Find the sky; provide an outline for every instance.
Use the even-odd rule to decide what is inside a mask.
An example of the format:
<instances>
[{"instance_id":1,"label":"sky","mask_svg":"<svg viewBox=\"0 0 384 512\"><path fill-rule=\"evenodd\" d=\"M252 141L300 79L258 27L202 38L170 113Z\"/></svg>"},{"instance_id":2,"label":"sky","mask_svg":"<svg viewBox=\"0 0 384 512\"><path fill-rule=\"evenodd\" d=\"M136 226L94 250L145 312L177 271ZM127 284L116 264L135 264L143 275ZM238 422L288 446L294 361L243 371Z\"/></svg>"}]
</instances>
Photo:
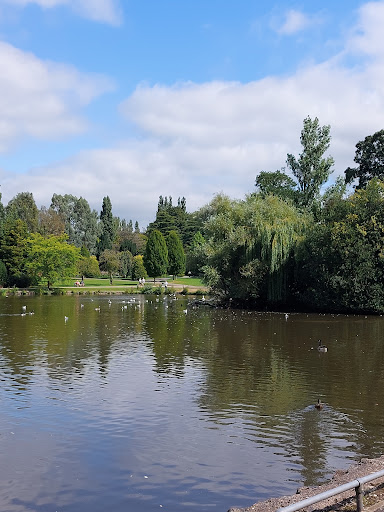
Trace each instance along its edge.
<instances>
[{"instance_id":1,"label":"sky","mask_svg":"<svg viewBox=\"0 0 384 512\"><path fill-rule=\"evenodd\" d=\"M100 212L104 196L110 196L114 215L138 222L142 230L154 220L159 196L186 197L188 211L192 212L209 202L218 192L240 200L255 190L255 179L260 171L274 172L285 166L287 153L301 154L300 135L305 117L318 118L321 126L330 125L332 138L329 153L336 160L329 184L354 163L356 143L384 127L384 1L334 0L313 1L227 0L0 0L0 189L4 206L19 192L32 192L38 207L50 205L53 194L70 194L87 199L91 207Z\"/></svg>"}]
</instances>

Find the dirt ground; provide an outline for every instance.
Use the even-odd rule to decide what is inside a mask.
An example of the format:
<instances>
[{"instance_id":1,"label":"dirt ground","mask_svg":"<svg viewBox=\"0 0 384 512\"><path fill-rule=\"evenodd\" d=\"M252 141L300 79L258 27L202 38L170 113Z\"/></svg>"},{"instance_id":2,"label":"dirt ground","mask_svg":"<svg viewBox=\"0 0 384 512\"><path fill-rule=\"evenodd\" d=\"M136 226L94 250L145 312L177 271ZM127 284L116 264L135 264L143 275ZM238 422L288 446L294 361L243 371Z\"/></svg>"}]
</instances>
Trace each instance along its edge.
<instances>
[{"instance_id":1,"label":"dirt ground","mask_svg":"<svg viewBox=\"0 0 384 512\"><path fill-rule=\"evenodd\" d=\"M298 489L295 495L276 498L272 498L243 509L232 508L227 512L275 512L279 507L284 507L343 484L350 482L356 479L379 471L384 470L384 455L376 459L362 459L359 463L352 465L345 470L341 470L337 471L331 480L325 484L317 487L303 487ZM356 502L354 489L351 490L305 508L305 512L326 512L330 511L345 512L349 512L356 511ZM364 496L363 500L364 508L364 512L373 512L379 508L378 504L384 507L384 477L364 485Z\"/></svg>"}]
</instances>

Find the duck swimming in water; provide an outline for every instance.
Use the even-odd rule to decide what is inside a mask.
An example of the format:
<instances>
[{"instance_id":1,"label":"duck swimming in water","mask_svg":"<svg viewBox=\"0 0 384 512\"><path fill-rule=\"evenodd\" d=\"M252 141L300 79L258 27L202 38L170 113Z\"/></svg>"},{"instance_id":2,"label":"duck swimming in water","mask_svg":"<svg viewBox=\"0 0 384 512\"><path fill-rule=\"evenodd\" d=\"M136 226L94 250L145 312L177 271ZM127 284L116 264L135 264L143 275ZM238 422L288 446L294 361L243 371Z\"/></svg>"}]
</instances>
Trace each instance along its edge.
<instances>
[{"instance_id":1,"label":"duck swimming in water","mask_svg":"<svg viewBox=\"0 0 384 512\"><path fill-rule=\"evenodd\" d=\"M319 410L323 409L323 405L320 400L319 398L318 401L315 405L315 407L318 411Z\"/></svg>"},{"instance_id":2,"label":"duck swimming in water","mask_svg":"<svg viewBox=\"0 0 384 512\"><path fill-rule=\"evenodd\" d=\"M328 349L324 344L323 346L321 340L318 340L318 345L317 350L321 352L327 352L328 350Z\"/></svg>"}]
</instances>

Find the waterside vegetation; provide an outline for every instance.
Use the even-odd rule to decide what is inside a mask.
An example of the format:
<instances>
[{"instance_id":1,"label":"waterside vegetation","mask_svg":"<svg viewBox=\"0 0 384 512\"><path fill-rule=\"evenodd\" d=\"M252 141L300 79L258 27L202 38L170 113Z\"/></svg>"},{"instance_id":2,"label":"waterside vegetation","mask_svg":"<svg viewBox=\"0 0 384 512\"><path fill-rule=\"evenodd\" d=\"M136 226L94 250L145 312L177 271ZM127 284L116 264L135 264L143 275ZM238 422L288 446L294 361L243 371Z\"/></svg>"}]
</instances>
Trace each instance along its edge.
<instances>
[{"instance_id":1,"label":"waterside vegetation","mask_svg":"<svg viewBox=\"0 0 384 512\"><path fill-rule=\"evenodd\" d=\"M331 143L330 126L320 126L319 120L307 117L304 121L300 139L303 151L297 156L287 153L286 166L274 172L258 171L254 193L236 200L222 194L216 195L211 202L194 212L187 212L185 198L179 198L176 206L170 197L159 197L155 220L141 230L138 223L114 217L110 197L104 197L100 214L90 208L87 200L70 195L53 195L50 207L38 209L30 192L23 192L14 197L5 208L0 201L0 284L5 287L28 288L44 284L47 289L62 289L62 284L77 275L82 280L87 279L87 290L99 288L145 292L150 289L165 292L178 287L177 276L196 276L201 280L197 290L209 291L224 304L259 309L287 309L369 313L383 313L384 307L384 129L356 144L355 168L345 169L345 177L330 181L334 165L333 158L327 154ZM108 286L90 284L103 275L107 277ZM170 280L169 286L156 285L156 279ZM76 293L86 293L85 289L75 289Z\"/></svg>"}]
</instances>

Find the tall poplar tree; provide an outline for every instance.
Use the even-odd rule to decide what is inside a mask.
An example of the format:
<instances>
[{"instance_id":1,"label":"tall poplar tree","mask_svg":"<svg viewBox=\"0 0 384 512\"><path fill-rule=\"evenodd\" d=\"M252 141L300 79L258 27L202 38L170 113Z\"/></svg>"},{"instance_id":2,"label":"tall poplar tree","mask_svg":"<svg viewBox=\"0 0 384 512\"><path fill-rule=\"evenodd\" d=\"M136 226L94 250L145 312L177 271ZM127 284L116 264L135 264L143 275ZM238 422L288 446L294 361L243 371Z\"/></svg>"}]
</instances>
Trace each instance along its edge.
<instances>
[{"instance_id":1,"label":"tall poplar tree","mask_svg":"<svg viewBox=\"0 0 384 512\"><path fill-rule=\"evenodd\" d=\"M321 127L317 117L313 120L308 116L304 121L300 140L303 147L303 151L298 158L291 154L287 154L287 164L298 182L300 194L300 201L303 206L309 206L319 194L321 186L328 180L334 161L331 156L324 158L324 153L329 149L331 138L329 125Z\"/></svg>"},{"instance_id":2,"label":"tall poplar tree","mask_svg":"<svg viewBox=\"0 0 384 512\"><path fill-rule=\"evenodd\" d=\"M112 212L112 205L109 196L103 197L102 209L100 215L100 219L101 231L100 238L98 244L98 253L99 257L103 251L108 249L112 249L112 247L114 236L114 224Z\"/></svg>"}]
</instances>

